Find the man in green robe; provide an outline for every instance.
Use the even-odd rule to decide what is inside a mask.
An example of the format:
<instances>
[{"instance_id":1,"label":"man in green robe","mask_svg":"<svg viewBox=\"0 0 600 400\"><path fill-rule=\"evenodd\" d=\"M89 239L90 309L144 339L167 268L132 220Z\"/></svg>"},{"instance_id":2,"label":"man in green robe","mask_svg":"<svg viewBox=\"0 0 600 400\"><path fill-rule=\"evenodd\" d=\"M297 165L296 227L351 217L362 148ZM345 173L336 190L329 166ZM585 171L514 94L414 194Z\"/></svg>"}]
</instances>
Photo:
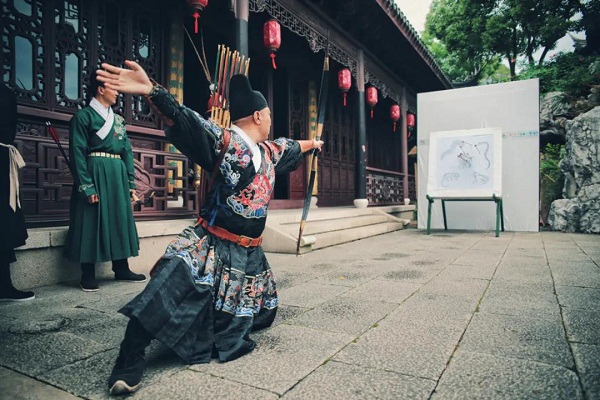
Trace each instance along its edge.
<instances>
[{"instance_id":1,"label":"man in green robe","mask_svg":"<svg viewBox=\"0 0 600 400\"><path fill-rule=\"evenodd\" d=\"M135 194L136 184L132 148L127 135L123 117L114 113L111 106L115 104L119 95L118 91L107 88L95 78L97 74L93 72L90 83L90 93L94 94L88 106L76 113L70 122L69 137L70 168L74 178L74 182L70 206L70 224L65 247L64 256L72 261L81 263L82 274L81 287L83 291L98 291L98 284L95 278L95 263L111 261L116 280L139 282L146 282L146 276L132 272L129 268L127 258L138 255L139 240L131 206L131 196Z\"/></svg>"}]
</instances>

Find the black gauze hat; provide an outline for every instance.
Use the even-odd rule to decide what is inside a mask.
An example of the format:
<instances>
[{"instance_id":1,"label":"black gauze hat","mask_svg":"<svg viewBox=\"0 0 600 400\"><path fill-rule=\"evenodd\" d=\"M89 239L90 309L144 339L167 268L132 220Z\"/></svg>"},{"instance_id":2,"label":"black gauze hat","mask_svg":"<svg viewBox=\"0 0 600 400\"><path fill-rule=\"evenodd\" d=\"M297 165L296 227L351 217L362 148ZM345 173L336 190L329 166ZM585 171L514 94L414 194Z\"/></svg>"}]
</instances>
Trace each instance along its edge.
<instances>
[{"instance_id":1,"label":"black gauze hat","mask_svg":"<svg viewBox=\"0 0 600 400\"><path fill-rule=\"evenodd\" d=\"M232 122L251 115L256 111L259 111L269 106L264 96L259 91L253 91L248 79L244 74L233 75L230 81L229 94L229 108L231 120Z\"/></svg>"}]
</instances>

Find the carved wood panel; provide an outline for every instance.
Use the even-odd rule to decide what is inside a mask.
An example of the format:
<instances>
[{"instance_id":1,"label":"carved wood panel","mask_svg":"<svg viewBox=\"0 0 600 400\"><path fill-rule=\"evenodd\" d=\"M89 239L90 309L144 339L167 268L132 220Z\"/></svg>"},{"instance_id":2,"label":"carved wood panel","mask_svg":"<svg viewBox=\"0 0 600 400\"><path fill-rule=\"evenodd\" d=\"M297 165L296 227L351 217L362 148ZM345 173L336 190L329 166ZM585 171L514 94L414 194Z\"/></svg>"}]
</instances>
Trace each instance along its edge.
<instances>
[{"instance_id":1,"label":"carved wood panel","mask_svg":"<svg viewBox=\"0 0 600 400\"><path fill-rule=\"evenodd\" d=\"M289 119L288 125L293 139L297 140L308 139L308 82L304 79L298 76L292 76L289 81L288 111ZM300 167L289 173L289 191L288 195L290 200L299 200L304 199L305 195L308 177L306 163L306 158Z\"/></svg>"},{"instance_id":2,"label":"carved wood panel","mask_svg":"<svg viewBox=\"0 0 600 400\"><path fill-rule=\"evenodd\" d=\"M73 181L69 168L57 146L52 140L38 134L47 128L39 121L27 120L19 124L19 133L16 144L26 163L26 167L21 170L21 184L22 204L29 226L56 225L68 223L69 205ZM153 190L156 194L154 199L145 205L134 205L134 216L138 219L179 216L191 216L196 214L198 193L188 180L187 174L178 175L176 169L168 164L172 161L183 162L183 172L189 169L188 159L184 155L157 150L163 148L166 138L140 138L130 133L133 142L144 146L134 147L134 159L138 196L144 201ZM68 154L68 126L64 124L55 126L64 149ZM168 193L167 179L181 180L184 188ZM168 171L173 171L173 178L168 177Z\"/></svg>"},{"instance_id":3,"label":"carved wood panel","mask_svg":"<svg viewBox=\"0 0 600 400\"><path fill-rule=\"evenodd\" d=\"M343 105L336 86L332 83L329 89L330 93L323 135L325 143L322 153L319 157L319 186L318 205L324 206L351 205L355 195L355 173L354 169L355 155L355 137L356 127L353 112L355 104L349 95L346 108Z\"/></svg>"}]
</instances>

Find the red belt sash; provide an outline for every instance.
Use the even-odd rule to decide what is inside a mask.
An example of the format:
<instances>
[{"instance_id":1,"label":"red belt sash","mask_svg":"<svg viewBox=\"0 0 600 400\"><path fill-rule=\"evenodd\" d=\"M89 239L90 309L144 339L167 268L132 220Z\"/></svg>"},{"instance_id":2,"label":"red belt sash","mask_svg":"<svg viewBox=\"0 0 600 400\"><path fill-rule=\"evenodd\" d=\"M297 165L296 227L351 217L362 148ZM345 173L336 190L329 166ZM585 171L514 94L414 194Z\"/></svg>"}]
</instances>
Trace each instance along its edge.
<instances>
[{"instance_id":1,"label":"red belt sash","mask_svg":"<svg viewBox=\"0 0 600 400\"><path fill-rule=\"evenodd\" d=\"M214 235L222 239L230 241L239 245L246 248L251 247L255 247L259 246L262 242L262 236L257 238L253 238L242 235L238 235L230 232L223 228L216 226L209 226L207 221L200 217L197 222L196 226L200 225L209 232Z\"/></svg>"}]
</instances>

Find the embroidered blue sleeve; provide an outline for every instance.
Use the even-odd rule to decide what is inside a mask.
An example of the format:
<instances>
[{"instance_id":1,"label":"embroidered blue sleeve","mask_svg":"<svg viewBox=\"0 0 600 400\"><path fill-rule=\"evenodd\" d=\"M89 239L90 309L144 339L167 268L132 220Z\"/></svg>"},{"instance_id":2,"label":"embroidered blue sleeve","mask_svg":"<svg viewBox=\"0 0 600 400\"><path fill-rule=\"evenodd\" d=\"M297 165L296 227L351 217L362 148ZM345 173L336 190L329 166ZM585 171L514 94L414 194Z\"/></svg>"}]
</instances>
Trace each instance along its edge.
<instances>
[{"instance_id":1,"label":"embroidered blue sleeve","mask_svg":"<svg viewBox=\"0 0 600 400\"><path fill-rule=\"evenodd\" d=\"M268 141L264 142L266 149L270 154L270 157L275 167L275 173L284 173L292 171L296 169L302 161L303 157L299 143L294 140L286 138L279 138L272 141Z\"/></svg>"},{"instance_id":2,"label":"embroidered blue sleeve","mask_svg":"<svg viewBox=\"0 0 600 400\"><path fill-rule=\"evenodd\" d=\"M223 131L217 124L212 121L204 119L199 113L184 106L179 104L171 94L165 89L160 87L152 97L152 102L164 116L173 122L173 125L165 127L165 134L175 147L189 158L193 162L208 170L212 170L214 164L222 146Z\"/></svg>"}]
</instances>

